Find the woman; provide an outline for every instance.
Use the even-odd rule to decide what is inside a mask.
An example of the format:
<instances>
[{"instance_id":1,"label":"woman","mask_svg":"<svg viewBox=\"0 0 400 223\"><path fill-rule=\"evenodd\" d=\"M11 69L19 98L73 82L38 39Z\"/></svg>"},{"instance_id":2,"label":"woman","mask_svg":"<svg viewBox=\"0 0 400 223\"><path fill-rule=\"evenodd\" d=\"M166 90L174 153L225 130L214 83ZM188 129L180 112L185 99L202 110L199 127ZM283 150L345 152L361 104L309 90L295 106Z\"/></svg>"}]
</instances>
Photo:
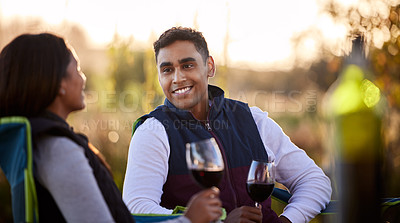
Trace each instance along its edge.
<instances>
[{"instance_id":1,"label":"woman","mask_svg":"<svg viewBox=\"0 0 400 223\"><path fill-rule=\"evenodd\" d=\"M46 33L36 35L26 34L19 36L9 43L2 51L0 55L0 116L27 116L31 122L34 147L34 171L39 204L39 214L41 222L134 222L132 217L122 200L121 195L113 180L105 162L99 157L85 136L74 133L65 121L70 113L84 108L84 89L86 78L80 68L78 58L72 47L66 44L63 38ZM221 202L218 198L218 190L209 189L196 194L188 205L188 209L183 216L173 221L209 222L218 219L221 215Z\"/></svg>"}]
</instances>

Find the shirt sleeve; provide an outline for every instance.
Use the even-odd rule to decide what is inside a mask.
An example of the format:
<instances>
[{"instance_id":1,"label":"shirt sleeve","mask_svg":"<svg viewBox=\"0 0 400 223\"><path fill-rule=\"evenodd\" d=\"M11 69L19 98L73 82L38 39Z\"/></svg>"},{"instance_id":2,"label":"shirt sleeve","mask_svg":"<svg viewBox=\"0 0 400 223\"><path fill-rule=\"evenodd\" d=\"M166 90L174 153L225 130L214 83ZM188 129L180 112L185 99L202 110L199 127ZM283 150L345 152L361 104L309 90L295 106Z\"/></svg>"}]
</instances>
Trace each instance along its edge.
<instances>
[{"instance_id":1,"label":"shirt sleeve","mask_svg":"<svg viewBox=\"0 0 400 223\"><path fill-rule=\"evenodd\" d=\"M123 199L131 213L143 213L166 214L171 214L172 210L160 206L163 185L166 181L168 173L168 159L170 151L168 137L164 127L159 121L154 118L148 118L135 132L131 140L129 148L127 165L123 188Z\"/></svg>"},{"instance_id":2,"label":"shirt sleeve","mask_svg":"<svg viewBox=\"0 0 400 223\"><path fill-rule=\"evenodd\" d=\"M292 195L282 214L293 222L308 222L322 211L330 201L332 190L330 180L308 155L301 149L296 146L282 130L280 126L274 121L268 117L268 113L262 111L256 107L251 107L251 111L269 158L275 162L276 168L276 181L283 184L288 188Z\"/></svg>"},{"instance_id":3,"label":"shirt sleeve","mask_svg":"<svg viewBox=\"0 0 400 223\"><path fill-rule=\"evenodd\" d=\"M50 193L54 199L67 222L114 222L111 214L99 188L88 161L84 153L84 149L66 137L52 137L48 136L43 138L38 141L38 146L40 149L34 151L35 173L38 180Z\"/></svg>"}]
</instances>

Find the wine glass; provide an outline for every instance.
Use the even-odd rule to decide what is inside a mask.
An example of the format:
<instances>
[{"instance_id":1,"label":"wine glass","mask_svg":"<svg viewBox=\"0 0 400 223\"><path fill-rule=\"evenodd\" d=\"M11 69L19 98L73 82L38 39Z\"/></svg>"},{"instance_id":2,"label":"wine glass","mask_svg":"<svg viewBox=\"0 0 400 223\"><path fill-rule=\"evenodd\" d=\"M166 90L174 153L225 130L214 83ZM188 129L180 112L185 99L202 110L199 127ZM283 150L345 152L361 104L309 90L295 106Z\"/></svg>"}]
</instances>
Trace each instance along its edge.
<instances>
[{"instance_id":1,"label":"wine glass","mask_svg":"<svg viewBox=\"0 0 400 223\"><path fill-rule=\"evenodd\" d=\"M271 195L274 188L275 180L275 167L274 162L268 162L270 161L265 162L256 160L253 160L250 167L246 184L247 184L247 191L252 200L255 201L255 206L258 207L259 203L264 201Z\"/></svg>"},{"instance_id":2,"label":"wine glass","mask_svg":"<svg viewBox=\"0 0 400 223\"><path fill-rule=\"evenodd\" d=\"M201 186L205 188L209 188L218 185L223 176L224 162L219 148L214 138L210 138L208 139L199 141L186 144L186 159L188 167L193 177L197 183Z\"/></svg>"}]
</instances>

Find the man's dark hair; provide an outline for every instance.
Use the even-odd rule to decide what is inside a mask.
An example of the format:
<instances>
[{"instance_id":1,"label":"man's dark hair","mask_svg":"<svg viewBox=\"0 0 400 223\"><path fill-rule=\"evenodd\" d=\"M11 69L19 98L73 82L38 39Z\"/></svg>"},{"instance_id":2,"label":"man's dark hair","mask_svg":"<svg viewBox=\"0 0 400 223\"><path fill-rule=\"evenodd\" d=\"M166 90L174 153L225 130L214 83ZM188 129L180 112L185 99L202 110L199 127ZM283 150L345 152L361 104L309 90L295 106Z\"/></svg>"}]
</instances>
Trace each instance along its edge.
<instances>
[{"instance_id":1,"label":"man's dark hair","mask_svg":"<svg viewBox=\"0 0 400 223\"><path fill-rule=\"evenodd\" d=\"M157 61L157 57L159 53L160 49L168 46L176 41L180 40L181 41L189 41L193 43L197 51L199 52L203 59L206 64L209 54L207 43L201 32L199 32L191 28L179 27L173 27L162 34L157 41L153 44L154 48L156 61Z\"/></svg>"}]
</instances>

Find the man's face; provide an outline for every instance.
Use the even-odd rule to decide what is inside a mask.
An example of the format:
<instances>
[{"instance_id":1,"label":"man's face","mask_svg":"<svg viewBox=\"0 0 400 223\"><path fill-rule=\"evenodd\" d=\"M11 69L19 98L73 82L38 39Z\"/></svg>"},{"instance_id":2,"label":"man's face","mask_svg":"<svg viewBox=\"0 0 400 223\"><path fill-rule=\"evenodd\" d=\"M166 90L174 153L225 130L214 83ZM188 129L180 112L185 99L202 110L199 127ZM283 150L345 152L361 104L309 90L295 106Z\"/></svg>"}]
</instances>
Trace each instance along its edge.
<instances>
[{"instance_id":1,"label":"man's face","mask_svg":"<svg viewBox=\"0 0 400 223\"><path fill-rule=\"evenodd\" d=\"M194 115L203 113L204 105L208 105L208 78L214 76L214 63L211 57L209 57L206 63L204 61L200 53L196 49L193 43L189 41L177 41L168 46L160 49L157 60L157 66L159 77L159 81L164 93L168 100L178 108L191 111Z\"/></svg>"}]
</instances>

